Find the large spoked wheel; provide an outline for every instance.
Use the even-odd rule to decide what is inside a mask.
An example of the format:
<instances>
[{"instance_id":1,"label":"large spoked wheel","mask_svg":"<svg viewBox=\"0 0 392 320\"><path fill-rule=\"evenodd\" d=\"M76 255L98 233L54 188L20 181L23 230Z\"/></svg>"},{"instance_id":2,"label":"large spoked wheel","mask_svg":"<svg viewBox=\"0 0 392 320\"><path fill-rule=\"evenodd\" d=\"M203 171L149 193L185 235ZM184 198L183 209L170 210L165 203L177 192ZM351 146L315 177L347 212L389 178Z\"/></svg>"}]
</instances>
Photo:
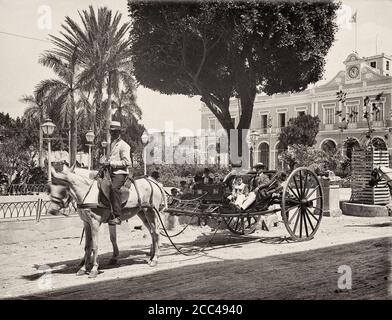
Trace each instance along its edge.
<instances>
[{"instance_id":1,"label":"large spoked wheel","mask_svg":"<svg viewBox=\"0 0 392 320\"><path fill-rule=\"evenodd\" d=\"M228 229L233 233L239 235L247 235L253 233L256 229L258 223L260 219L260 215L254 215L250 216L246 215L238 215L240 216L223 217L224 221L225 222Z\"/></svg>"},{"instance_id":2,"label":"large spoked wheel","mask_svg":"<svg viewBox=\"0 0 392 320\"><path fill-rule=\"evenodd\" d=\"M303 167L301 167L294 170L288 178L283 190L281 209L282 218L286 228L293 240L302 241L312 239L319 228L323 213L323 192L321 184L316 174L312 171Z\"/></svg>"}]
</instances>

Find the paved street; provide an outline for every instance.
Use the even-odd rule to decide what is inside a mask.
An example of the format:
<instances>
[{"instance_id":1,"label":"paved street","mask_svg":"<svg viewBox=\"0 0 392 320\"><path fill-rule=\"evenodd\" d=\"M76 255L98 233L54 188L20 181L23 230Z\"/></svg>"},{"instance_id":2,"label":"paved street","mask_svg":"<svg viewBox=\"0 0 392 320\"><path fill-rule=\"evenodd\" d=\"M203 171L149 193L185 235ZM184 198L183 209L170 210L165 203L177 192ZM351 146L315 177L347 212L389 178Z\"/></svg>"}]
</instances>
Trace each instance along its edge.
<instances>
[{"instance_id":1,"label":"paved street","mask_svg":"<svg viewBox=\"0 0 392 320\"><path fill-rule=\"evenodd\" d=\"M218 232L211 246L206 249L203 255L190 257L177 254L167 239L163 239L159 265L153 269L146 264L149 245L149 238L144 230L134 230L134 226L139 224L137 218L120 226L118 234L121 257L118 266L107 266L111 253L111 246L106 225L100 234L101 272L96 279L90 279L86 276L76 277L77 264L83 253L83 245L79 245L81 227L72 227L49 234L47 240L33 241L3 245L0 249L0 298L98 299L311 299L391 299L391 247L392 225L391 218L363 218L343 216L338 218L324 217L320 228L314 240L300 243L286 242L283 237L287 235L282 223L270 232L260 231L248 237L236 237L224 231ZM173 240L186 250L203 246L211 234L209 227L200 228L190 227L183 235ZM350 266L352 273L352 290L340 290L337 285L339 277L338 268L343 265ZM51 272L46 274L41 271L51 267Z\"/></svg>"}]
</instances>

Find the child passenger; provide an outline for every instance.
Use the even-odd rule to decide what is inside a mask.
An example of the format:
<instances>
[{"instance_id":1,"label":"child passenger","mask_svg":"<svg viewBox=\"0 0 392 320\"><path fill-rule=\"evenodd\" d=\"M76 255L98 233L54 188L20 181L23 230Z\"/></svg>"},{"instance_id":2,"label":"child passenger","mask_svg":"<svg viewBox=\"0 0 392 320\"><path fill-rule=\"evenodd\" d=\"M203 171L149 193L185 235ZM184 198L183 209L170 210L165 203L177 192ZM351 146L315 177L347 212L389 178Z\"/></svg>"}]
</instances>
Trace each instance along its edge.
<instances>
[{"instance_id":1,"label":"child passenger","mask_svg":"<svg viewBox=\"0 0 392 320\"><path fill-rule=\"evenodd\" d=\"M237 207L241 207L242 204L246 198L249 192L248 185L244 183L241 176L237 176L234 180L232 194L227 198Z\"/></svg>"}]
</instances>

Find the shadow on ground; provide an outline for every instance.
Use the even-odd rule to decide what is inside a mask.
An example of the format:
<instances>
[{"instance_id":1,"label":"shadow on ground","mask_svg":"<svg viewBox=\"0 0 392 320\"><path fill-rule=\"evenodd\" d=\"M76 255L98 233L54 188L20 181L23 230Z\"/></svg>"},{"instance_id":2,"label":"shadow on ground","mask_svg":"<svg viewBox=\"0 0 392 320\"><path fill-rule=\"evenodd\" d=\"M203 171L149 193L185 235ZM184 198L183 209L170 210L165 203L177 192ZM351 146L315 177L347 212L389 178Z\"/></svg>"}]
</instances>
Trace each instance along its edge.
<instances>
[{"instance_id":1,"label":"shadow on ground","mask_svg":"<svg viewBox=\"0 0 392 320\"><path fill-rule=\"evenodd\" d=\"M201 263L163 270L158 267L151 273L140 276L100 281L99 276L96 280L77 286L54 290L49 293L16 297L22 299L207 299L370 299L391 299L391 293L388 293L388 288L391 284L391 263L390 259L391 245L391 239L385 237L302 252L277 255L254 259L237 259ZM340 276L338 269L342 264L350 267L352 271L352 290L339 290L337 284ZM63 261L56 264L60 265L77 262L75 261ZM145 255L146 251L136 252ZM126 256L132 252L123 252Z\"/></svg>"},{"instance_id":2,"label":"shadow on ground","mask_svg":"<svg viewBox=\"0 0 392 320\"><path fill-rule=\"evenodd\" d=\"M386 223L370 224L365 224L357 225L359 224L351 225L347 225L344 227L390 227L392 226L392 222L384 222Z\"/></svg>"}]
</instances>

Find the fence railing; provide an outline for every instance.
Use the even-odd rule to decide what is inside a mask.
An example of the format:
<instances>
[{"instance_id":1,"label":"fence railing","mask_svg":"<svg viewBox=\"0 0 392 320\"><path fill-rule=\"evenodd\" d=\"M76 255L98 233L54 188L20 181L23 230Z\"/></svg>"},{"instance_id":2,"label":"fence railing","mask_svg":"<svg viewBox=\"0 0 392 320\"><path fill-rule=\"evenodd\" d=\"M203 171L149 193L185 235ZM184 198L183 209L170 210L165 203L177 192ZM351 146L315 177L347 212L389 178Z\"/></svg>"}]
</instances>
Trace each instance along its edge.
<instances>
[{"instance_id":1,"label":"fence railing","mask_svg":"<svg viewBox=\"0 0 392 320\"><path fill-rule=\"evenodd\" d=\"M18 218L29 217L35 217L38 222L42 216L46 216L49 215L48 211L50 200L44 200L40 198L34 201L22 201L8 202L0 203L0 219ZM61 209L61 213L65 215L70 215L76 213L76 203L71 202L68 208Z\"/></svg>"},{"instance_id":2,"label":"fence railing","mask_svg":"<svg viewBox=\"0 0 392 320\"><path fill-rule=\"evenodd\" d=\"M21 195L36 194L40 193L45 192L49 189L48 188L47 184L12 184L8 186L4 186L4 185L0 187L0 195Z\"/></svg>"}]
</instances>

